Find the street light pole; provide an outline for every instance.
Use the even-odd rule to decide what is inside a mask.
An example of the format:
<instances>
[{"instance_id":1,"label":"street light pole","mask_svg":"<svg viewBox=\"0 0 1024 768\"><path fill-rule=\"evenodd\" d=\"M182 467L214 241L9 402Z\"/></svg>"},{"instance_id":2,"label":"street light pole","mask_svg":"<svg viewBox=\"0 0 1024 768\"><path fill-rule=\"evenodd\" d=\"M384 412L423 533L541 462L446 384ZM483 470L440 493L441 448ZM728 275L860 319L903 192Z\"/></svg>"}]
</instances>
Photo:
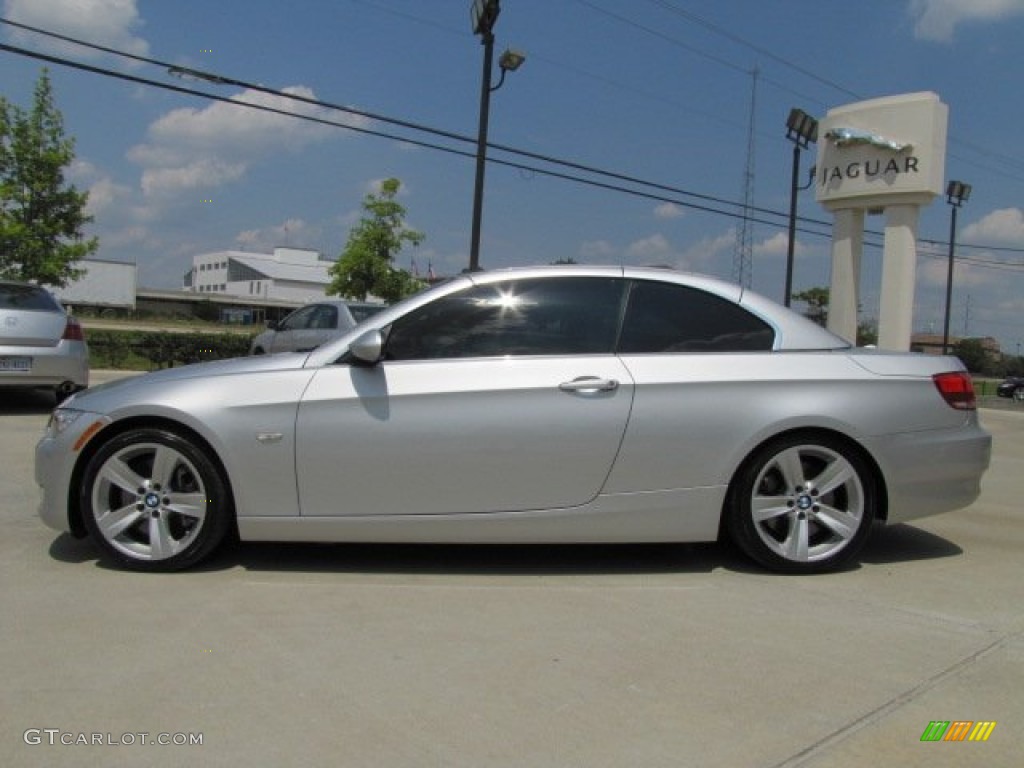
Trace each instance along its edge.
<instances>
[{"instance_id":1,"label":"street light pole","mask_svg":"<svg viewBox=\"0 0 1024 768\"><path fill-rule=\"evenodd\" d=\"M473 205L470 258L468 272L480 271L479 255L482 220L482 211L489 115L494 37L492 29L500 10L499 0L494 1L483 6L474 2L474 11L480 8L480 15L475 17L475 32L481 35L481 40L484 50L476 156L476 166ZM494 9L488 14L490 8Z\"/></svg>"},{"instance_id":2,"label":"street light pole","mask_svg":"<svg viewBox=\"0 0 1024 768\"><path fill-rule=\"evenodd\" d=\"M799 179L800 157L801 151L799 143L794 143L793 150L791 182L791 194L788 225L787 255L784 294L784 306L790 307L793 289L793 277L795 254L795 245L797 210L797 200Z\"/></svg>"},{"instance_id":3,"label":"street light pole","mask_svg":"<svg viewBox=\"0 0 1024 768\"><path fill-rule=\"evenodd\" d=\"M951 312L951 302L954 266L957 213L960 206L969 199L972 189L971 185L958 181L950 181L946 189L947 201L951 207L951 219L949 243L948 266L945 305L943 343L942 350L944 355L949 354L949 332Z\"/></svg>"},{"instance_id":4,"label":"street light pole","mask_svg":"<svg viewBox=\"0 0 1024 768\"><path fill-rule=\"evenodd\" d=\"M499 58L501 73L498 84L491 86L494 37L493 27L500 13L500 0L473 0L471 7L471 18L474 33L480 35L484 51L476 157L476 167L474 191L470 259L468 272L480 271L480 247L484 182L491 92L498 90L504 82L507 73L517 70L527 58L522 52L506 49Z\"/></svg>"},{"instance_id":5,"label":"street light pole","mask_svg":"<svg viewBox=\"0 0 1024 768\"><path fill-rule=\"evenodd\" d=\"M793 153L791 183L791 194L789 215L786 271L784 295L784 306L791 307L791 302L795 252L795 245L797 210L797 195L800 189L799 185L800 159L801 151L817 140L818 122L800 109L794 108L790 112L787 122L787 138L793 142Z\"/></svg>"}]
</instances>

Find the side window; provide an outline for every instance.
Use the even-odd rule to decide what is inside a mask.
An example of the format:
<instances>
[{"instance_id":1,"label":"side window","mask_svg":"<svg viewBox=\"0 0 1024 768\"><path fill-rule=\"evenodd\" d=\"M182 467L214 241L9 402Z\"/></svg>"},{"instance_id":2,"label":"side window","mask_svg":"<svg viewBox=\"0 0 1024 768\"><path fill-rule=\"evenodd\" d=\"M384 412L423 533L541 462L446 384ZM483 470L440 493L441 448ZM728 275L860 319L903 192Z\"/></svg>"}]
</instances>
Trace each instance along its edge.
<instances>
[{"instance_id":1,"label":"side window","mask_svg":"<svg viewBox=\"0 0 1024 768\"><path fill-rule=\"evenodd\" d=\"M621 354L725 352L770 350L774 342L774 333L770 326L759 318L730 301L698 289L663 283L639 281L632 286L618 350Z\"/></svg>"},{"instance_id":2,"label":"side window","mask_svg":"<svg viewBox=\"0 0 1024 768\"><path fill-rule=\"evenodd\" d=\"M623 293L623 280L613 278L567 277L518 280L472 287L433 302L412 312L394 323L386 344L385 359L402 360L503 356L586 354L610 354L613 348Z\"/></svg>"},{"instance_id":3,"label":"side window","mask_svg":"<svg viewBox=\"0 0 1024 768\"><path fill-rule=\"evenodd\" d=\"M300 330L308 328L318 307L316 306L308 306L297 310L286 317L279 328L280 331L291 331Z\"/></svg>"},{"instance_id":4,"label":"side window","mask_svg":"<svg viewBox=\"0 0 1024 768\"><path fill-rule=\"evenodd\" d=\"M310 327L314 329L336 329L338 320L338 311L336 307L329 305L319 305L311 323Z\"/></svg>"},{"instance_id":5,"label":"side window","mask_svg":"<svg viewBox=\"0 0 1024 768\"><path fill-rule=\"evenodd\" d=\"M338 308L334 324L330 327L342 330L352 328L357 322L350 307Z\"/></svg>"}]
</instances>

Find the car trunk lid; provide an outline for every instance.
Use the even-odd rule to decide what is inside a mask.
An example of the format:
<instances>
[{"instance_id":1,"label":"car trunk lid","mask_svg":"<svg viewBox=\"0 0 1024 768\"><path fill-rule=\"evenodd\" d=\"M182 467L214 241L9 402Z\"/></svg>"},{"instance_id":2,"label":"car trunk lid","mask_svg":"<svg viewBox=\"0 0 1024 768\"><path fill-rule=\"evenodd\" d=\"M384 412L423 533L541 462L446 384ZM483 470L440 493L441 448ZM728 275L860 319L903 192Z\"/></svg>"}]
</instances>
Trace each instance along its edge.
<instances>
[{"instance_id":1,"label":"car trunk lid","mask_svg":"<svg viewBox=\"0 0 1024 768\"><path fill-rule=\"evenodd\" d=\"M51 347L56 346L64 334L67 323L67 316L56 312L28 310L0 310L0 346Z\"/></svg>"}]
</instances>

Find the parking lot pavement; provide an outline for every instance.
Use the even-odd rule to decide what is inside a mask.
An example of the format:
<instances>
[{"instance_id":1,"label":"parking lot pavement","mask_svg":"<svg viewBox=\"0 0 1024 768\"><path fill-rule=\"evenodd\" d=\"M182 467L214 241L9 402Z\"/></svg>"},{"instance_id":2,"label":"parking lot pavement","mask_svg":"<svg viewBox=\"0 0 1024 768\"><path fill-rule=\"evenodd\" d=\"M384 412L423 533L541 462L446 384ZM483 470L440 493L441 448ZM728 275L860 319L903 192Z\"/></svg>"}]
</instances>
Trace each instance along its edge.
<instances>
[{"instance_id":1,"label":"parking lot pavement","mask_svg":"<svg viewBox=\"0 0 1024 768\"><path fill-rule=\"evenodd\" d=\"M0 648L0 764L7 766L321 765L326 766L724 766L1013 766L1024 749L1024 604L1022 592L1024 413L985 410L981 417L995 437L994 459L980 500L969 509L877 532L857 567L827 576L785 577L766 575L723 546L509 547L237 545L197 572L140 576L99 565L93 546L47 530L36 517L37 492L32 479L32 448L45 422L48 403L31 401L0 407L0 619L4 638ZM996 722L987 742L921 742L932 721Z\"/></svg>"}]
</instances>

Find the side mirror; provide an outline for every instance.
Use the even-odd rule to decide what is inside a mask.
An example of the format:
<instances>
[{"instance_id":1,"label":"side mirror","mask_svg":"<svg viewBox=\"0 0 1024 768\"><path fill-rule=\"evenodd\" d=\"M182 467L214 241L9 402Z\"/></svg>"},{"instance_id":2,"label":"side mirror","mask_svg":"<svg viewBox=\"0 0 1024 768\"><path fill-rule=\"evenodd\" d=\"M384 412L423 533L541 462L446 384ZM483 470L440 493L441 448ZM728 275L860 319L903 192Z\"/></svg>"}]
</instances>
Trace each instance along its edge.
<instances>
[{"instance_id":1,"label":"side mirror","mask_svg":"<svg viewBox=\"0 0 1024 768\"><path fill-rule=\"evenodd\" d=\"M266 323L267 330L274 331L278 331L280 326L279 321L275 320L271 320Z\"/></svg>"},{"instance_id":2,"label":"side mirror","mask_svg":"<svg viewBox=\"0 0 1024 768\"><path fill-rule=\"evenodd\" d=\"M357 337L350 345L349 352L354 361L359 364L375 366L381 359L383 350L383 337L379 330L373 329Z\"/></svg>"}]
</instances>

